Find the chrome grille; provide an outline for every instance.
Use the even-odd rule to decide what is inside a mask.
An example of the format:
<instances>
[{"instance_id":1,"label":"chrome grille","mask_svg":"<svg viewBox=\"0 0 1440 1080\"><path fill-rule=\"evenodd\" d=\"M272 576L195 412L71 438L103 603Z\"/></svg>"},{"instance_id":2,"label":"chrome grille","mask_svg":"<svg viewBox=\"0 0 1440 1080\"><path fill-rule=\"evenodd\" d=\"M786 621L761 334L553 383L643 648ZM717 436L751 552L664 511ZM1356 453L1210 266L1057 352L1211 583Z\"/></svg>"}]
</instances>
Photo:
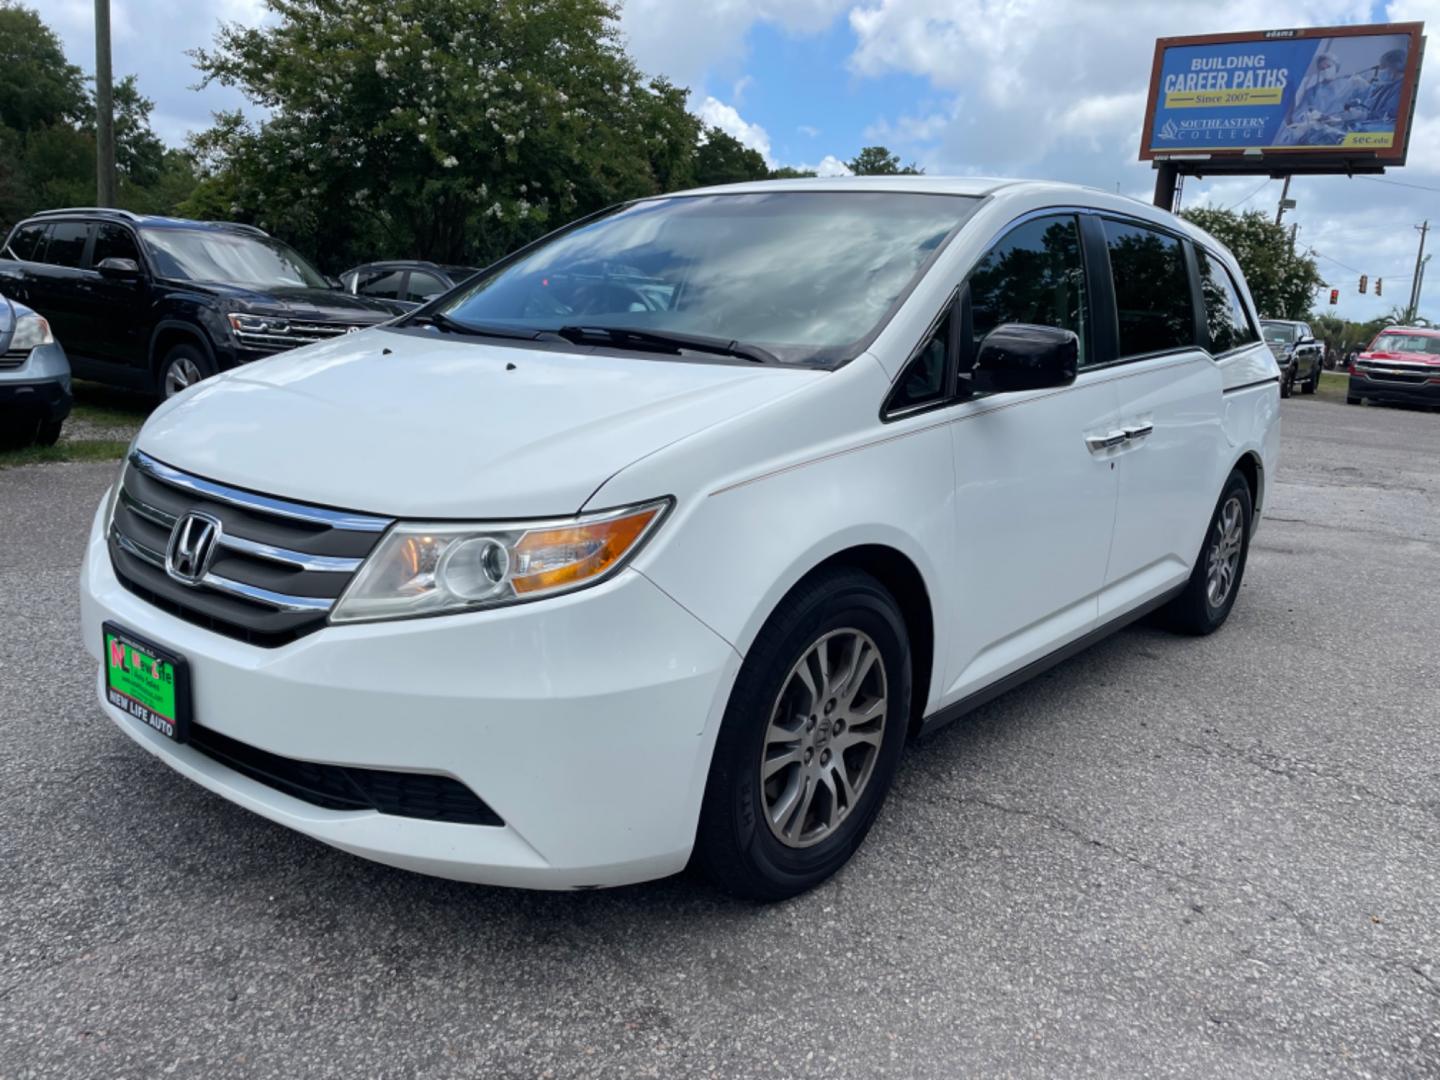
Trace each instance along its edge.
<instances>
[{"instance_id":1,"label":"chrome grille","mask_svg":"<svg viewBox=\"0 0 1440 1080\"><path fill-rule=\"evenodd\" d=\"M265 647L282 644L317 629L392 519L293 502L238 489L178 470L136 450L127 461L109 532L112 563L122 584L144 599L176 615L226 635ZM166 565L171 533L182 516L196 511L220 522L213 558L195 584L178 579Z\"/></svg>"},{"instance_id":2,"label":"chrome grille","mask_svg":"<svg viewBox=\"0 0 1440 1080\"><path fill-rule=\"evenodd\" d=\"M328 340L356 331L368 328L374 323L335 323L311 321L287 321L287 330L257 331L236 330L236 337L241 344L253 348L280 351ZM286 320L274 320L281 323Z\"/></svg>"}]
</instances>

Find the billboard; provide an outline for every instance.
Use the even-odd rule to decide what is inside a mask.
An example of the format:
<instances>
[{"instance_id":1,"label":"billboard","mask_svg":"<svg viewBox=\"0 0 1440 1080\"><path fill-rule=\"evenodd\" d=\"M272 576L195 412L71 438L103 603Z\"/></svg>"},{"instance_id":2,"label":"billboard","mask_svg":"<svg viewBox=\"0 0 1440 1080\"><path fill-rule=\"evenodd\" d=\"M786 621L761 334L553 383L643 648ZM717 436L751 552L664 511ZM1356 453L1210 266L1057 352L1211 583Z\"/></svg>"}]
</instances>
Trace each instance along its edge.
<instances>
[{"instance_id":1,"label":"billboard","mask_svg":"<svg viewBox=\"0 0 1440 1080\"><path fill-rule=\"evenodd\" d=\"M1273 165L1278 157L1357 159L1388 165L1404 164L1423 41L1423 23L1395 24L1265 31L1161 39L1157 40L1140 159L1202 156L1265 159Z\"/></svg>"}]
</instances>

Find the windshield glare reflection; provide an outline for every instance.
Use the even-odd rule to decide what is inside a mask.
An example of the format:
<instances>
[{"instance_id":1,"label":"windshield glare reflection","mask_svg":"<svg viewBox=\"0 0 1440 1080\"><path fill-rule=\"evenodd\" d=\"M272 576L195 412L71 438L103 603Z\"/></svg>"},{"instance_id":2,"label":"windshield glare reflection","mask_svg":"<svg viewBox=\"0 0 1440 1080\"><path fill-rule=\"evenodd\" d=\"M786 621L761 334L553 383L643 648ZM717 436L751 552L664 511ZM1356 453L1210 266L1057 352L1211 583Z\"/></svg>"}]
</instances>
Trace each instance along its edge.
<instances>
[{"instance_id":1,"label":"windshield glare reflection","mask_svg":"<svg viewBox=\"0 0 1440 1080\"><path fill-rule=\"evenodd\" d=\"M438 309L459 323L547 330L573 324L689 334L761 345L793 363L832 355L864 339L875 329L949 235L972 213L978 200L963 196L878 192L783 192L745 195L683 196L646 201L572 230L481 279Z\"/></svg>"}]
</instances>

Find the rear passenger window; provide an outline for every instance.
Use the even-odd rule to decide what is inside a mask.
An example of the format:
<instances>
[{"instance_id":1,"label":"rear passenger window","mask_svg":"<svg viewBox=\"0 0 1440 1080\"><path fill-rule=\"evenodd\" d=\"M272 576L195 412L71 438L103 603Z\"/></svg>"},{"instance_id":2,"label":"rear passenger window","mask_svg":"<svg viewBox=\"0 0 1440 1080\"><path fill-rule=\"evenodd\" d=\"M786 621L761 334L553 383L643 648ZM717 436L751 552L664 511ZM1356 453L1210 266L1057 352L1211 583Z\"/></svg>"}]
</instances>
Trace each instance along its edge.
<instances>
[{"instance_id":1,"label":"rear passenger window","mask_svg":"<svg viewBox=\"0 0 1440 1080\"><path fill-rule=\"evenodd\" d=\"M1225 266L1198 247L1196 252L1200 270L1202 291L1211 352L1217 355L1254 342L1258 337L1241 302L1239 290Z\"/></svg>"},{"instance_id":2,"label":"rear passenger window","mask_svg":"<svg viewBox=\"0 0 1440 1080\"><path fill-rule=\"evenodd\" d=\"M1104 227L1109 252L1117 307L1120 357L1130 357L1195 345L1195 327L1189 277L1181 241L1167 234L1137 225L1105 218Z\"/></svg>"},{"instance_id":3,"label":"rear passenger window","mask_svg":"<svg viewBox=\"0 0 1440 1080\"><path fill-rule=\"evenodd\" d=\"M36 250L43 238L46 228L45 224L31 223L19 227L8 242L5 253L17 260L28 261L34 259Z\"/></svg>"},{"instance_id":4,"label":"rear passenger window","mask_svg":"<svg viewBox=\"0 0 1440 1080\"><path fill-rule=\"evenodd\" d=\"M400 300L404 271L378 270L359 272L354 291L363 296Z\"/></svg>"},{"instance_id":5,"label":"rear passenger window","mask_svg":"<svg viewBox=\"0 0 1440 1080\"><path fill-rule=\"evenodd\" d=\"M89 224L78 222L56 222L52 228L49 244L45 251L42 261L49 264L65 267L80 267L90 229Z\"/></svg>"},{"instance_id":6,"label":"rear passenger window","mask_svg":"<svg viewBox=\"0 0 1440 1080\"><path fill-rule=\"evenodd\" d=\"M975 347L993 329L1007 323L1044 325L1074 331L1080 339L1080 365L1087 363L1086 305L1085 282L1077 219L1071 214L1037 218L1014 227L982 260L968 277Z\"/></svg>"},{"instance_id":7,"label":"rear passenger window","mask_svg":"<svg viewBox=\"0 0 1440 1080\"><path fill-rule=\"evenodd\" d=\"M950 395L947 383L950 334L954 304L908 362L895 386L887 406L887 411L894 413L943 400Z\"/></svg>"}]
</instances>

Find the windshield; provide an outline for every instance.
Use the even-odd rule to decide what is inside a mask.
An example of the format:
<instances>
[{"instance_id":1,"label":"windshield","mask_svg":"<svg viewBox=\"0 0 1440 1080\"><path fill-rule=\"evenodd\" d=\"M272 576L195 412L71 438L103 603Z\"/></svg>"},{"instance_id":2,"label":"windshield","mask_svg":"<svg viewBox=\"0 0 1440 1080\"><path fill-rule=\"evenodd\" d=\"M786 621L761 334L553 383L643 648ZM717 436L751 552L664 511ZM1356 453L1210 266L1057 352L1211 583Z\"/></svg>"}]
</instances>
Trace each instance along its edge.
<instances>
[{"instance_id":1,"label":"windshield","mask_svg":"<svg viewBox=\"0 0 1440 1080\"><path fill-rule=\"evenodd\" d=\"M163 277L233 284L264 289L282 287L329 288L328 282L295 251L277 240L253 234L215 230L163 228L145 228L140 230L157 273Z\"/></svg>"},{"instance_id":2,"label":"windshield","mask_svg":"<svg viewBox=\"0 0 1440 1080\"><path fill-rule=\"evenodd\" d=\"M978 201L972 197L886 192L770 192L758 194L671 197L637 203L570 230L481 277L433 309L462 325L550 332L564 327L617 328L720 339L760 346L785 362L836 360L875 329L950 234L973 212Z\"/></svg>"},{"instance_id":3,"label":"windshield","mask_svg":"<svg viewBox=\"0 0 1440 1080\"><path fill-rule=\"evenodd\" d=\"M1288 344L1294 342L1298 335L1298 328L1292 324L1284 323L1269 323L1262 323L1263 336L1267 342L1279 344Z\"/></svg>"},{"instance_id":4,"label":"windshield","mask_svg":"<svg viewBox=\"0 0 1440 1080\"><path fill-rule=\"evenodd\" d=\"M1369 351L1378 352L1422 353L1436 355L1440 355L1440 337L1416 334L1381 333L1371 346Z\"/></svg>"}]
</instances>

